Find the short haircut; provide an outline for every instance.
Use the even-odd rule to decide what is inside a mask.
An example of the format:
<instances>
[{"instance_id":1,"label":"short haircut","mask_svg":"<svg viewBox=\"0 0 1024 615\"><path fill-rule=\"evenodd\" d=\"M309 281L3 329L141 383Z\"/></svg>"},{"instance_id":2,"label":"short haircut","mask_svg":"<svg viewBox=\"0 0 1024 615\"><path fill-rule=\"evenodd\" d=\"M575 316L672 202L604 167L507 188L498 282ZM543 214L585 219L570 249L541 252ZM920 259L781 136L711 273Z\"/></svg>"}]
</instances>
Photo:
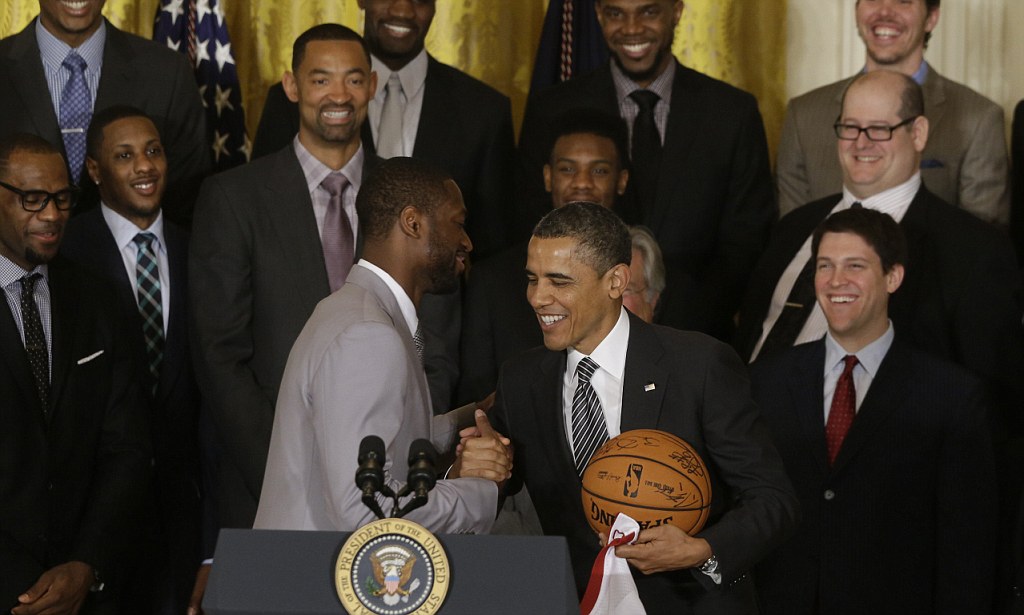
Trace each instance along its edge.
<instances>
[{"instance_id":1,"label":"short haircut","mask_svg":"<svg viewBox=\"0 0 1024 615\"><path fill-rule=\"evenodd\" d=\"M886 72L899 77L902 83L903 88L900 94L900 107L897 115L903 120L914 118L925 115L925 107L922 87L910 77L901 73L886 70ZM871 75L877 75L878 70L871 73L863 73L855 77L847 86L843 94L841 109L845 109L845 102L850 89L861 80L867 78Z\"/></svg>"},{"instance_id":2,"label":"short haircut","mask_svg":"<svg viewBox=\"0 0 1024 615\"><path fill-rule=\"evenodd\" d=\"M643 254L644 270L644 275L646 283L646 288L645 292L647 301L653 301L654 295L663 292L666 286L665 268L661 249L654 235L647 227L641 225L629 226L632 248Z\"/></svg>"},{"instance_id":3,"label":"short haircut","mask_svg":"<svg viewBox=\"0 0 1024 615\"><path fill-rule=\"evenodd\" d=\"M439 168L425 161L406 157L394 157L377 164L363 182L357 195L356 202L360 231L366 239L383 240L389 233L405 207L412 206L431 217L450 193L445 184L452 176Z\"/></svg>"},{"instance_id":4,"label":"short haircut","mask_svg":"<svg viewBox=\"0 0 1024 615\"><path fill-rule=\"evenodd\" d=\"M541 239L556 238L573 238L577 243L580 260L602 275L613 267L619 264L629 265L631 261L631 241L628 228L618 216L607 208L591 203L580 202L566 205L550 212L543 217L533 230L533 236Z\"/></svg>"},{"instance_id":5,"label":"short haircut","mask_svg":"<svg viewBox=\"0 0 1024 615\"><path fill-rule=\"evenodd\" d=\"M13 133L0 138L0 177L8 177L11 159L16 153L22 152L34 154L55 154L63 158L63 154L59 148L40 136L28 133Z\"/></svg>"},{"instance_id":6,"label":"short haircut","mask_svg":"<svg viewBox=\"0 0 1024 615\"><path fill-rule=\"evenodd\" d=\"M884 271L889 273L896 264L906 265L908 260L908 250L905 236L899 224L888 214L866 208L851 208L831 215L820 223L813 234L812 243L812 262L816 261L821 240L825 233L852 233L864 240L878 254Z\"/></svg>"},{"instance_id":7,"label":"short haircut","mask_svg":"<svg viewBox=\"0 0 1024 615\"><path fill-rule=\"evenodd\" d=\"M312 27L298 36L293 45L291 69L293 73L297 73L305 54L307 44L312 41L351 41L358 42L363 49L368 65L371 65L370 49L363 37L353 30L345 26L334 23L324 23Z\"/></svg>"},{"instance_id":8,"label":"short haircut","mask_svg":"<svg viewBox=\"0 0 1024 615\"><path fill-rule=\"evenodd\" d=\"M560 138L567 136L581 134L588 134L607 139L613 143L618 159L618 165L620 170L628 168L629 163L628 131L625 121L617 114L613 114L597 109L582 108L563 112L554 119L554 129L548 147L548 162L552 161L555 145Z\"/></svg>"},{"instance_id":9,"label":"short haircut","mask_svg":"<svg viewBox=\"0 0 1024 615\"><path fill-rule=\"evenodd\" d=\"M104 129L111 124L121 119L139 117L153 121L145 112L136 107L128 105L115 105L102 109L93 115L86 135L87 157L98 160L100 150L102 146Z\"/></svg>"}]
</instances>

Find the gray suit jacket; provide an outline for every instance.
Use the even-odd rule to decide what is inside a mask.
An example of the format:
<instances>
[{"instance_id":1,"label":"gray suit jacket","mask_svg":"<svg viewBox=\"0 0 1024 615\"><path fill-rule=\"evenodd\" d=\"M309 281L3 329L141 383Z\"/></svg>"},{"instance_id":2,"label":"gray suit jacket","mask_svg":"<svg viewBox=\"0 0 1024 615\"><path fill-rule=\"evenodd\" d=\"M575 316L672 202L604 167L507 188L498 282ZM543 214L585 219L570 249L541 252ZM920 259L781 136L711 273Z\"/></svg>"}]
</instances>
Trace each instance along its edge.
<instances>
[{"instance_id":1,"label":"gray suit jacket","mask_svg":"<svg viewBox=\"0 0 1024 615\"><path fill-rule=\"evenodd\" d=\"M1005 144L1003 110L993 102L967 87L942 77L932 66L923 87L925 111L930 127L928 142L923 153L921 165L922 179L930 191L942 199L987 221L1007 225L1009 217L1008 161ZM840 114L842 96L852 77L817 89L791 100L788 106L779 147L776 168L781 214L842 190L842 178L832 126Z\"/></svg>"},{"instance_id":2,"label":"gray suit jacket","mask_svg":"<svg viewBox=\"0 0 1024 615\"><path fill-rule=\"evenodd\" d=\"M389 486L396 491L402 486L395 476L405 476L409 445L417 438L430 438L438 447L448 449L456 437L455 425L444 415L433 418L426 377L413 344L413 337L393 293L377 274L357 264L351 271L344 287L320 302L295 343L288 360L277 405L262 495L254 527L268 529L323 530L354 530L375 517L361 502L361 492L352 480L357 470L357 453L362 437L378 435L385 441L387 458L384 468ZM460 533L489 531L497 511L497 488L491 481L467 478L439 481L431 493L428 504L407 516L436 532ZM389 509L384 499L379 497L382 508Z\"/></svg>"}]
</instances>

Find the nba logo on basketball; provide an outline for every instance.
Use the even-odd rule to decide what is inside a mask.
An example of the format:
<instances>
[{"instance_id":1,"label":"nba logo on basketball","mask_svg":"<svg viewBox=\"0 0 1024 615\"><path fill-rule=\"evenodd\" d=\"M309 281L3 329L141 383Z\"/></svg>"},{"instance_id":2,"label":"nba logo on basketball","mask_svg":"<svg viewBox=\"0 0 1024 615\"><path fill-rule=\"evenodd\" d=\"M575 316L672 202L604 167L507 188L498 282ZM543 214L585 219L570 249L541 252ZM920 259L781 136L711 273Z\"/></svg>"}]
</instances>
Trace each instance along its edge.
<instances>
[{"instance_id":1,"label":"nba logo on basketball","mask_svg":"<svg viewBox=\"0 0 1024 615\"><path fill-rule=\"evenodd\" d=\"M643 470L643 465L638 463L630 464L624 484L623 495L632 498L636 498L639 492L641 477Z\"/></svg>"}]
</instances>

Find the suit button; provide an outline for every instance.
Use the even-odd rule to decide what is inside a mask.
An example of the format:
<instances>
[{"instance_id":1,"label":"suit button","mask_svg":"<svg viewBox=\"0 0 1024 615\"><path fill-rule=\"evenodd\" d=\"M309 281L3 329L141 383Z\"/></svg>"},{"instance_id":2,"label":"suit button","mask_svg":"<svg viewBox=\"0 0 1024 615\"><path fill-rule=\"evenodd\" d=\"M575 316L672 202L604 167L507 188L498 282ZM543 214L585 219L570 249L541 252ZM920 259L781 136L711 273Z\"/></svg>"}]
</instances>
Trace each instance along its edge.
<instances>
[{"instance_id":1,"label":"suit button","mask_svg":"<svg viewBox=\"0 0 1024 615\"><path fill-rule=\"evenodd\" d=\"M48 484L48 489L49 491L53 491L54 487L52 482L51 482L49 483Z\"/></svg>"},{"instance_id":2,"label":"suit button","mask_svg":"<svg viewBox=\"0 0 1024 615\"><path fill-rule=\"evenodd\" d=\"M826 489L823 494L826 501L830 501L832 500L836 497L836 493L831 489Z\"/></svg>"}]
</instances>

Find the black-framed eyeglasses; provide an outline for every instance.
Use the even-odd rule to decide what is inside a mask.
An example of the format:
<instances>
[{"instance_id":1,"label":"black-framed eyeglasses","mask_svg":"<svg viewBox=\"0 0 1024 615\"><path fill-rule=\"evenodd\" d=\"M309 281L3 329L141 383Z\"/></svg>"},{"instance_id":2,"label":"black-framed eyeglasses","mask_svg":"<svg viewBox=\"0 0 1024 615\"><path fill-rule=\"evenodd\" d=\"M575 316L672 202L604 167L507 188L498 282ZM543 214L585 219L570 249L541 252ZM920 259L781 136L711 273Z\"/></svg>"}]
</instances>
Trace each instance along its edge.
<instances>
[{"instance_id":1,"label":"black-framed eyeglasses","mask_svg":"<svg viewBox=\"0 0 1024 615\"><path fill-rule=\"evenodd\" d=\"M918 116L914 116L904 120L897 124L892 126L884 125L875 125L864 127L849 124L835 123L834 128L836 136L841 140L854 141L858 139L860 134L864 133L869 141L880 142L888 141L892 139L893 131L909 124L916 120Z\"/></svg>"},{"instance_id":2,"label":"black-framed eyeglasses","mask_svg":"<svg viewBox=\"0 0 1024 615\"><path fill-rule=\"evenodd\" d=\"M31 212L43 211L52 200L58 210L65 211L69 210L75 206L80 191L78 187L74 186L52 193L41 190L23 190L1 181L0 186L18 195L24 210Z\"/></svg>"}]
</instances>

